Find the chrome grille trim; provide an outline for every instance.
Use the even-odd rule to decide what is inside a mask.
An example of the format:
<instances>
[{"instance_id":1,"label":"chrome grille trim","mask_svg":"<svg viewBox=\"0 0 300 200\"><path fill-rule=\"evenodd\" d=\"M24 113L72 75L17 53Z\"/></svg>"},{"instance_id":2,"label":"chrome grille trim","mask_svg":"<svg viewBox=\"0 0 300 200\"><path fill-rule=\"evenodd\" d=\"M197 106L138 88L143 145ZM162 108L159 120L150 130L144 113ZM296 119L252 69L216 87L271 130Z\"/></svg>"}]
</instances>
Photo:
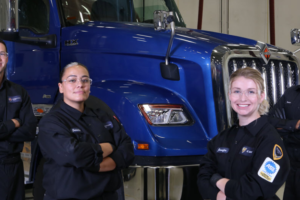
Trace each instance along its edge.
<instances>
[{"instance_id":1,"label":"chrome grille trim","mask_svg":"<svg viewBox=\"0 0 300 200\"><path fill-rule=\"evenodd\" d=\"M252 60L252 66L250 66L254 69L258 69L256 67L256 64L254 60Z\"/></svg>"},{"instance_id":2,"label":"chrome grille trim","mask_svg":"<svg viewBox=\"0 0 300 200\"><path fill-rule=\"evenodd\" d=\"M225 46L219 46L213 49L211 56L211 66L213 90L217 125L219 132L232 125L234 116L231 109L229 100L227 95L228 93L229 78L231 73L242 67L247 66L254 67L261 72L264 79L266 87L265 86L266 99L268 99L272 107L279 98L284 90L294 84L298 84L299 76L299 59L291 52L273 47L268 47L271 56L267 65L265 63L260 54L260 50L257 46L241 45L236 44L232 45L229 44ZM284 82L282 81L279 63L281 63L283 67L282 74ZM274 95L272 91L276 91ZM284 89L282 91L282 84ZM271 71L273 71L273 76L271 72Z\"/></svg>"},{"instance_id":3,"label":"chrome grille trim","mask_svg":"<svg viewBox=\"0 0 300 200\"><path fill-rule=\"evenodd\" d=\"M292 82L292 71L291 66L289 63L287 69L288 67L288 87L291 87L293 83Z\"/></svg>"},{"instance_id":4,"label":"chrome grille trim","mask_svg":"<svg viewBox=\"0 0 300 200\"><path fill-rule=\"evenodd\" d=\"M247 66L247 64L245 60L243 60L243 64L242 68L246 68Z\"/></svg>"},{"instance_id":5,"label":"chrome grille trim","mask_svg":"<svg viewBox=\"0 0 300 200\"><path fill-rule=\"evenodd\" d=\"M235 60L233 60L233 68L234 66L233 71L235 71L237 70L237 65Z\"/></svg>"},{"instance_id":6,"label":"chrome grille trim","mask_svg":"<svg viewBox=\"0 0 300 200\"><path fill-rule=\"evenodd\" d=\"M281 96L283 95L285 91L285 87L284 74L284 69L282 64L280 61L279 65L279 69L280 83L280 96Z\"/></svg>"},{"instance_id":7,"label":"chrome grille trim","mask_svg":"<svg viewBox=\"0 0 300 200\"><path fill-rule=\"evenodd\" d=\"M264 89L264 93L267 94L268 94L268 87L266 87L268 82L266 68L264 67L262 67L262 73L261 71L264 82L264 87L265 85ZM269 96L265 95L265 99L269 98L267 97Z\"/></svg>"},{"instance_id":8,"label":"chrome grille trim","mask_svg":"<svg viewBox=\"0 0 300 200\"><path fill-rule=\"evenodd\" d=\"M271 78L270 80L271 84L271 88L272 96L274 104L276 104L277 100L277 95L276 84L277 86L276 82L275 67L274 62L271 62Z\"/></svg>"}]
</instances>

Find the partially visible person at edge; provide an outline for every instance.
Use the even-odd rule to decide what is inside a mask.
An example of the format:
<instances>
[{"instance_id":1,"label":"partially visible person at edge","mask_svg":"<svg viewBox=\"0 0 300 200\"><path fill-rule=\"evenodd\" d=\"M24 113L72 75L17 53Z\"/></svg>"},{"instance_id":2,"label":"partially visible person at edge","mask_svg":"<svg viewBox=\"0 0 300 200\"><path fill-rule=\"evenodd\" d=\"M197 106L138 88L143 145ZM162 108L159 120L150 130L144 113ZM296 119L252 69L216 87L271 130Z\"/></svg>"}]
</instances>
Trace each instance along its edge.
<instances>
[{"instance_id":1,"label":"partially visible person at edge","mask_svg":"<svg viewBox=\"0 0 300 200\"><path fill-rule=\"evenodd\" d=\"M59 90L63 95L63 99L56 104L46 116L42 118L39 124L39 134L38 143L45 159L45 163L43 169L43 185L46 191L44 196L44 200L74 199L95 200L117 200L118 198L116 191L122 184L122 180L120 174L120 170L129 166L132 162L134 158L133 145L129 137L116 119L108 116L104 111L86 106L85 102L89 96L92 80L90 79L88 70L84 65L77 63L71 63L64 68L61 73L59 86Z\"/></svg>"},{"instance_id":2,"label":"partially visible person at edge","mask_svg":"<svg viewBox=\"0 0 300 200\"><path fill-rule=\"evenodd\" d=\"M20 200L25 199L24 180L24 174L23 163L20 156L20 152L23 150L24 141L31 141L35 138L36 128L36 124L37 122L32 109L30 98L27 92L23 87L8 80L5 75L8 58L7 48L4 41L0 40L0 114L0 200Z\"/></svg>"},{"instance_id":3,"label":"partially visible person at edge","mask_svg":"<svg viewBox=\"0 0 300 200\"><path fill-rule=\"evenodd\" d=\"M269 121L277 130L283 139L284 144L290 159L291 168L290 172L286 181L283 200L300 200L300 86L298 85L287 89L283 95L270 111L269 114Z\"/></svg>"},{"instance_id":4,"label":"partially visible person at edge","mask_svg":"<svg viewBox=\"0 0 300 200\"><path fill-rule=\"evenodd\" d=\"M247 67L236 71L230 76L229 93L229 99L233 110L237 113L238 119L237 123L217 135L207 145L208 152L203 158L200 164L200 170L198 176L198 188L204 199L219 200L280 200L275 194L283 184L287 177L290 168L288 156L284 147L281 139L275 128L268 122L267 116L262 116L268 112L269 104L265 99L264 84L260 71Z\"/></svg>"}]
</instances>

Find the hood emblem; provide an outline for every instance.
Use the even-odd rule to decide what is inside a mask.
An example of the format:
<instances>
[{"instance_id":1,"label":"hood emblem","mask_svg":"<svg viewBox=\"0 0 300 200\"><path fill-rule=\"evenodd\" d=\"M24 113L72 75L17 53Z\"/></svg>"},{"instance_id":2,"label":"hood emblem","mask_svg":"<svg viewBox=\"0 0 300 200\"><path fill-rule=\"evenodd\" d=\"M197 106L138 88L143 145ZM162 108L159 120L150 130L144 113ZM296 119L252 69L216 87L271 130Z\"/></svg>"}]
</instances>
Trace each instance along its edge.
<instances>
[{"instance_id":1,"label":"hood emblem","mask_svg":"<svg viewBox=\"0 0 300 200\"><path fill-rule=\"evenodd\" d=\"M66 40L65 42L65 46L73 46L78 45L78 39L73 39L71 40Z\"/></svg>"},{"instance_id":2,"label":"hood emblem","mask_svg":"<svg viewBox=\"0 0 300 200\"><path fill-rule=\"evenodd\" d=\"M268 63L270 59L271 54L266 44L262 47L264 48L261 48L260 54L265 63L265 64L269 64Z\"/></svg>"}]
</instances>

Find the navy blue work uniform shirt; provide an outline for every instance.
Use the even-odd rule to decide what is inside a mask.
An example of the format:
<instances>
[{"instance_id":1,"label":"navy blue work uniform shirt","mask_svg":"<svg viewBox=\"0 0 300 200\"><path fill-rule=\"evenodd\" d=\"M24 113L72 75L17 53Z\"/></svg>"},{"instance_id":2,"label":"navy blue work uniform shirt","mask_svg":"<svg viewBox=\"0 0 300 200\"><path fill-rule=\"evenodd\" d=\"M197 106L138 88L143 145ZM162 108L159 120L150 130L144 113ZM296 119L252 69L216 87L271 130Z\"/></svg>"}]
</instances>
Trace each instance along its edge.
<instances>
[{"instance_id":1,"label":"navy blue work uniform shirt","mask_svg":"<svg viewBox=\"0 0 300 200\"><path fill-rule=\"evenodd\" d=\"M8 80L4 76L4 78L0 87L0 151L0 161L12 155L19 155L23 148L24 141L31 141L35 138L37 121L32 109L30 98L27 92L23 87ZM21 127L15 128L14 122L10 119L15 119L19 121Z\"/></svg>"},{"instance_id":2,"label":"navy blue work uniform shirt","mask_svg":"<svg viewBox=\"0 0 300 200\"><path fill-rule=\"evenodd\" d=\"M282 141L279 135L272 125L268 124L268 117L262 116L246 126L242 126L234 125L215 136L208 144L208 152L201 161L198 177L198 187L201 194L204 199L208 199L215 200L219 191L220 190L210 183L210 179L213 174L218 173L223 177L230 179L225 186L225 194L227 199L238 200L257 200L278 199L275 194L282 185L286 179L290 168L288 157Z\"/></svg>"},{"instance_id":3,"label":"navy blue work uniform shirt","mask_svg":"<svg viewBox=\"0 0 300 200\"><path fill-rule=\"evenodd\" d=\"M99 109L93 109L86 106L83 113L66 104L62 99L51 110L39 123L39 134L38 143L45 159L43 185L46 191L46 195L54 199L90 199L101 198L103 194L117 190L122 183L121 177L119 175L119 170L128 167L134 159L133 146L130 138L121 126L115 119L110 117L103 111ZM100 164L103 159L101 146L98 144L108 142L115 147L113 153L109 156L116 162L116 169L108 172L99 172Z\"/></svg>"},{"instance_id":4,"label":"navy blue work uniform shirt","mask_svg":"<svg viewBox=\"0 0 300 200\"><path fill-rule=\"evenodd\" d=\"M284 94L269 112L269 121L277 130L283 139L285 147L288 152L291 163L291 167L300 168L300 130L296 129L296 125L300 117L300 85L294 86L288 89Z\"/></svg>"}]
</instances>

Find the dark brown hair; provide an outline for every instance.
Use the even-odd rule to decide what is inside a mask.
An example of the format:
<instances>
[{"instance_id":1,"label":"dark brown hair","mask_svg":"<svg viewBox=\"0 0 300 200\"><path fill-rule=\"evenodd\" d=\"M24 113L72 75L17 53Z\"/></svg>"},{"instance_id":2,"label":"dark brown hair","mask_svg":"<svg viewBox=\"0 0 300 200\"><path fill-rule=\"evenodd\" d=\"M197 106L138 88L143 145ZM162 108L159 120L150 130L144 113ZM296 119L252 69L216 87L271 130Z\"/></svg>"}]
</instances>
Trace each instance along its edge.
<instances>
[{"instance_id":1,"label":"dark brown hair","mask_svg":"<svg viewBox=\"0 0 300 200\"><path fill-rule=\"evenodd\" d=\"M7 47L4 41L0 39L0 44L3 44L5 47L7 53Z\"/></svg>"},{"instance_id":2,"label":"dark brown hair","mask_svg":"<svg viewBox=\"0 0 300 200\"><path fill-rule=\"evenodd\" d=\"M66 69L70 67L77 66L81 66L87 70L88 72L89 74L89 72L86 66L80 63L76 62L71 62L73 63L70 63L64 67L60 73L60 77L59 82L62 83L62 78L64 75Z\"/></svg>"}]
</instances>

